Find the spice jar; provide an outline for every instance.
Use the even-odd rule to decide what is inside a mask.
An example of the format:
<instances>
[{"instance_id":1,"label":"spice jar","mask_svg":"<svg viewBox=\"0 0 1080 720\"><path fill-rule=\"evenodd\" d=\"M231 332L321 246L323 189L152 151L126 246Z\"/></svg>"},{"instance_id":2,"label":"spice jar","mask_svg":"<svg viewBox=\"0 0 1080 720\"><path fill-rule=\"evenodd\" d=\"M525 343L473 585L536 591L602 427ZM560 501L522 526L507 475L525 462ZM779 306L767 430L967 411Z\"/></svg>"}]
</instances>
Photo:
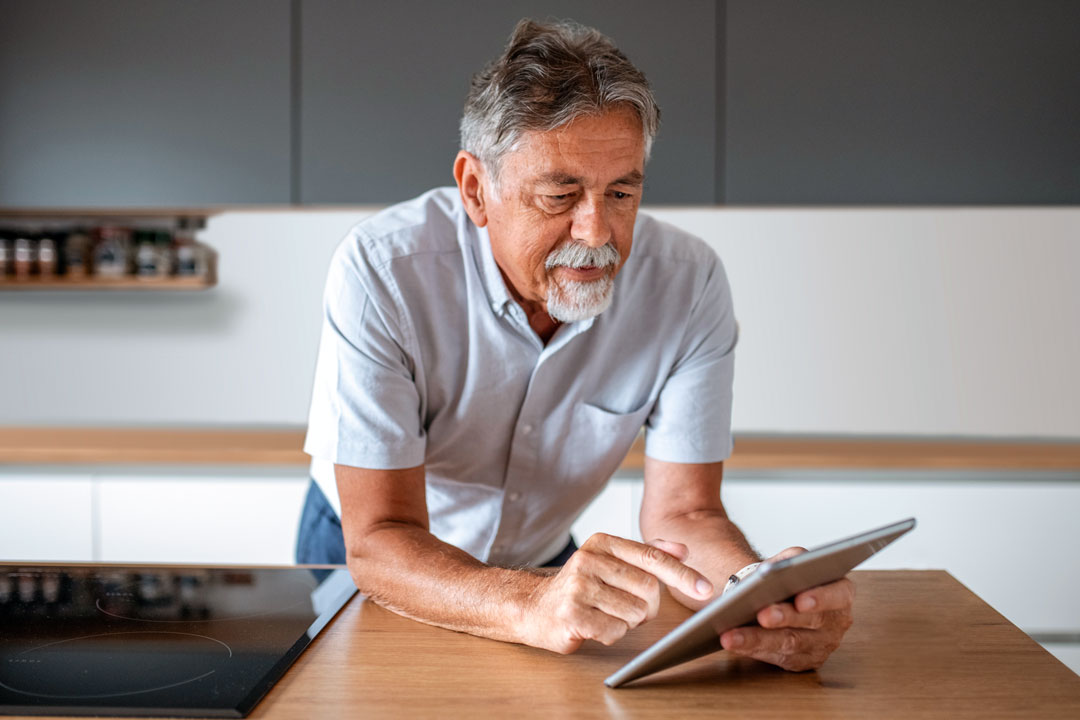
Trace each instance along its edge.
<instances>
[{"instance_id":1,"label":"spice jar","mask_svg":"<svg viewBox=\"0 0 1080 720\"><path fill-rule=\"evenodd\" d=\"M44 279L51 279L56 276L58 269L58 260L57 243L55 237L51 234L46 233L41 235L38 240L37 253L38 275Z\"/></svg>"},{"instance_id":2,"label":"spice jar","mask_svg":"<svg viewBox=\"0 0 1080 720\"><path fill-rule=\"evenodd\" d=\"M12 238L11 234L5 231L0 231L0 282L5 281L9 276L11 269L11 261L13 250L11 242Z\"/></svg>"},{"instance_id":3,"label":"spice jar","mask_svg":"<svg viewBox=\"0 0 1080 720\"><path fill-rule=\"evenodd\" d=\"M34 269L35 261L35 244L32 238L26 233L21 233L15 238L14 245L14 255L13 259L14 273L16 280L24 281L28 280Z\"/></svg>"},{"instance_id":4,"label":"spice jar","mask_svg":"<svg viewBox=\"0 0 1080 720\"><path fill-rule=\"evenodd\" d=\"M125 228L110 226L100 228L100 239L93 250L94 268L95 275L103 277L118 278L127 274L129 262L130 238L130 232Z\"/></svg>"},{"instance_id":5,"label":"spice jar","mask_svg":"<svg viewBox=\"0 0 1080 720\"><path fill-rule=\"evenodd\" d=\"M204 247L197 243L195 239L197 222L195 218L187 217L181 217L174 235L176 264L176 274L183 276L201 276L207 274L207 260Z\"/></svg>"},{"instance_id":6,"label":"spice jar","mask_svg":"<svg viewBox=\"0 0 1080 720\"><path fill-rule=\"evenodd\" d=\"M174 263L173 256L173 239L171 233L165 230L160 230L155 233L155 247L158 255L157 262L157 274L159 278L164 278L172 274L172 268Z\"/></svg>"},{"instance_id":7,"label":"spice jar","mask_svg":"<svg viewBox=\"0 0 1080 720\"><path fill-rule=\"evenodd\" d=\"M69 277L79 279L88 275L89 253L91 242L89 234L84 229L76 229L68 234L63 244L64 273Z\"/></svg>"},{"instance_id":8,"label":"spice jar","mask_svg":"<svg viewBox=\"0 0 1080 720\"><path fill-rule=\"evenodd\" d=\"M135 274L141 279L152 279L158 275L158 254L154 244L155 234L151 231L140 230L134 233L135 257Z\"/></svg>"}]
</instances>

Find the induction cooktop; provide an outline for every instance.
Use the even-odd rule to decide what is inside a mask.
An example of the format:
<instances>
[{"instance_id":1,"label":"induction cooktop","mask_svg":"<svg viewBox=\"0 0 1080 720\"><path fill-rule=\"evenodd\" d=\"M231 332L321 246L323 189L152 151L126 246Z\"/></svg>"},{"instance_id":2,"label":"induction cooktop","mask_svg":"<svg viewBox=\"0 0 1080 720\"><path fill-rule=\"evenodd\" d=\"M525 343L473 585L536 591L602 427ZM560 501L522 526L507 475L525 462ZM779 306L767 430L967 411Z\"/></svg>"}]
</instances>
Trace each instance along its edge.
<instances>
[{"instance_id":1,"label":"induction cooktop","mask_svg":"<svg viewBox=\"0 0 1080 720\"><path fill-rule=\"evenodd\" d=\"M0 565L0 715L93 715L187 717L245 717L305 648L357 591L347 571L339 568L219 568L58 565Z\"/></svg>"}]
</instances>

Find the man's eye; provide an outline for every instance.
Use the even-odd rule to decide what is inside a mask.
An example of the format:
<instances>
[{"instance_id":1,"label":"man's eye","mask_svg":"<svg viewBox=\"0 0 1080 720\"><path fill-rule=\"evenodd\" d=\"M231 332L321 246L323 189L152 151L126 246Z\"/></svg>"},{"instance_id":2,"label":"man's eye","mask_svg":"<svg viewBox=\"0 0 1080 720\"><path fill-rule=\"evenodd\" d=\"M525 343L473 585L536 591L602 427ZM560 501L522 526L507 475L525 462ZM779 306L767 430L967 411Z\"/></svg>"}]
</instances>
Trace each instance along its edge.
<instances>
[{"instance_id":1,"label":"man's eye","mask_svg":"<svg viewBox=\"0 0 1080 720\"><path fill-rule=\"evenodd\" d=\"M546 195L542 196L542 206L547 210L551 212L563 212L574 204L575 193L564 193L566 194Z\"/></svg>"},{"instance_id":2,"label":"man's eye","mask_svg":"<svg viewBox=\"0 0 1080 720\"><path fill-rule=\"evenodd\" d=\"M614 191L613 194L614 198L618 200L622 200L627 199L632 197L631 193L627 193L619 191Z\"/></svg>"}]
</instances>

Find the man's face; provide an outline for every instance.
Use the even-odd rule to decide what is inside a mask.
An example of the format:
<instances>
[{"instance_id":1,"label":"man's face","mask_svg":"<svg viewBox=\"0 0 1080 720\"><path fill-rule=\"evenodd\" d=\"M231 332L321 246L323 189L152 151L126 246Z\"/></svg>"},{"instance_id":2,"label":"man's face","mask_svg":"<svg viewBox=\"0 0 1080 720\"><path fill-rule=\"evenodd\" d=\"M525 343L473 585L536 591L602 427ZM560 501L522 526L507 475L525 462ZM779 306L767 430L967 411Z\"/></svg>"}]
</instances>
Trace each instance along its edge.
<instances>
[{"instance_id":1,"label":"man's face","mask_svg":"<svg viewBox=\"0 0 1080 720\"><path fill-rule=\"evenodd\" d=\"M564 323L593 316L607 307L611 300L612 278L630 254L634 224L643 186L644 142L640 119L631 109L617 109L599 116L581 117L553 131L526 133L512 151L504 155L498 192L488 185L487 221L493 253L513 296L529 310L543 310Z\"/></svg>"}]
</instances>

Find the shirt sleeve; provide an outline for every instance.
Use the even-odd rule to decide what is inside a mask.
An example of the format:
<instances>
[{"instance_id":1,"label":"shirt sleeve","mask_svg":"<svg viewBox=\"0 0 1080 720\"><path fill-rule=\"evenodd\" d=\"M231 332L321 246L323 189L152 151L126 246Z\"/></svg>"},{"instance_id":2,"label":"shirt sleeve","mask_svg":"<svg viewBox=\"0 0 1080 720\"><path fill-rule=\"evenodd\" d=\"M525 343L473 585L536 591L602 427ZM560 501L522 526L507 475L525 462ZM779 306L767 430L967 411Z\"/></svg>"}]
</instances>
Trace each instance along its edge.
<instances>
[{"instance_id":1,"label":"shirt sleeve","mask_svg":"<svg viewBox=\"0 0 1080 720\"><path fill-rule=\"evenodd\" d=\"M732 452L731 418L735 351L738 333L730 289L722 263L718 257L709 266L702 291L692 310L680 351L646 424L646 456L663 461L685 463L705 463L726 460Z\"/></svg>"},{"instance_id":2,"label":"shirt sleeve","mask_svg":"<svg viewBox=\"0 0 1080 720\"><path fill-rule=\"evenodd\" d=\"M316 459L344 465L374 469L397 469L417 466L424 462L426 439L421 421L420 398L413 374L404 321L375 269L368 267L358 248L358 239L351 234L334 255L328 275L323 302L323 321L304 451Z\"/></svg>"}]
</instances>

